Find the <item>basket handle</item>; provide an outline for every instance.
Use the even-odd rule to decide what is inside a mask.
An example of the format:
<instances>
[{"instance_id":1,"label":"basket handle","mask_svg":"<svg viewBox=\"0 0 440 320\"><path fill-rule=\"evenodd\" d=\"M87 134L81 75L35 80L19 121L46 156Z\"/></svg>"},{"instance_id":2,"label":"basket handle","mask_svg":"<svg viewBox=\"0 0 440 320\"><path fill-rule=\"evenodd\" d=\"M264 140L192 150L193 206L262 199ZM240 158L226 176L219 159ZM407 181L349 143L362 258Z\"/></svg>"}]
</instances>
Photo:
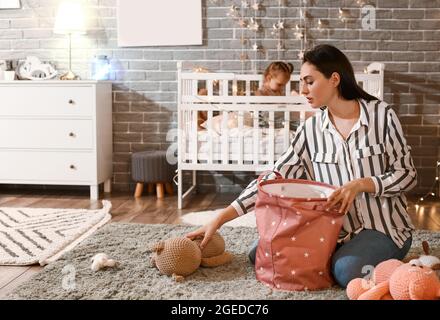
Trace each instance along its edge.
<instances>
[{"instance_id":1,"label":"basket handle","mask_svg":"<svg viewBox=\"0 0 440 320\"><path fill-rule=\"evenodd\" d=\"M276 179L281 179L282 177L282 175L278 172L274 171L270 171L268 170L266 171L261 173L258 178L258 185L261 181L261 180L266 174L273 173L276 175Z\"/></svg>"}]
</instances>

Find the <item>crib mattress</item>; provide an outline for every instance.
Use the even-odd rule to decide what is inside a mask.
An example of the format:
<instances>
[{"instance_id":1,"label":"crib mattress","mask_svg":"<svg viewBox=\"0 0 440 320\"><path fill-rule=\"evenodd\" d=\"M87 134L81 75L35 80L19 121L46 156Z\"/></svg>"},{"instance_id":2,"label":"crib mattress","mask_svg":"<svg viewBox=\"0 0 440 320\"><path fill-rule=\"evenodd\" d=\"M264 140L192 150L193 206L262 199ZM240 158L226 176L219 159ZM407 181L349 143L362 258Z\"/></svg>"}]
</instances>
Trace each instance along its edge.
<instances>
[{"instance_id":1,"label":"crib mattress","mask_svg":"<svg viewBox=\"0 0 440 320\"><path fill-rule=\"evenodd\" d=\"M287 149L287 148L294 136L294 131L289 131L289 144L285 145L285 129L276 129L274 132L273 142L274 148L274 156L277 160ZM248 161L252 161L254 158L254 132L253 128L243 129L243 142L242 146L243 150L243 160ZM198 131L198 142L197 144L198 160L205 160L209 159L210 145L209 136L207 130ZM240 149L238 131L233 129L228 132L228 158L231 160L239 160L240 156ZM260 160L269 160L270 144L270 136L267 134L269 130L259 130L260 135L258 141L258 156ZM222 154L223 137L216 134L212 136L212 146L213 160L222 160ZM191 139L187 139L185 158L191 160L193 152L192 153Z\"/></svg>"}]
</instances>

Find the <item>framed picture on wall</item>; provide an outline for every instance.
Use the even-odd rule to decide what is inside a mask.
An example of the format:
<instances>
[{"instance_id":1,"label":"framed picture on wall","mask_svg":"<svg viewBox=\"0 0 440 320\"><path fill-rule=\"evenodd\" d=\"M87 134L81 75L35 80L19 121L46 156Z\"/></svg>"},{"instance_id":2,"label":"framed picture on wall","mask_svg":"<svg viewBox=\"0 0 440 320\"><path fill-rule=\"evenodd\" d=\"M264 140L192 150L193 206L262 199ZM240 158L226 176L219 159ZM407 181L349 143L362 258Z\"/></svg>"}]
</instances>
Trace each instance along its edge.
<instances>
[{"instance_id":1,"label":"framed picture on wall","mask_svg":"<svg viewBox=\"0 0 440 320\"><path fill-rule=\"evenodd\" d=\"M117 16L118 28L118 45L122 47L153 46L202 45L202 5L201 0L145 0L141 1L137 0L118 0Z\"/></svg>"},{"instance_id":2,"label":"framed picture on wall","mask_svg":"<svg viewBox=\"0 0 440 320\"><path fill-rule=\"evenodd\" d=\"M16 9L21 7L20 2L20 0L0 0L0 9Z\"/></svg>"}]
</instances>

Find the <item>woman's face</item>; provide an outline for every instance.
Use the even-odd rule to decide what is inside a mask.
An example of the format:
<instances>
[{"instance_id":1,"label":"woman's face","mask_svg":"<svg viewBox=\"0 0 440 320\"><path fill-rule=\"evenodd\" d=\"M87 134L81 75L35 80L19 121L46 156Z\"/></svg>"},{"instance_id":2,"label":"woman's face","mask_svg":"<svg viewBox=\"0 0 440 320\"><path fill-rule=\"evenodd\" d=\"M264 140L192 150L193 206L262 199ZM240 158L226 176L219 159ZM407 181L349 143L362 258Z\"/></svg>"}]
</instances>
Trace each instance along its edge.
<instances>
[{"instance_id":1,"label":"woman's face","mask_svg":"<svg viewBox=\"0 0 440 320\"><path fill-rule=\"evenodd\" d=\"M338 79L333 76L328 80L322 73L317 70L315 66L305 61L301 68L300 75L300 93L306 97L308 101L312 108L319 108L323 106L327 106L329 101L331 101L334 97L338 95L338 91L337 86L339 83Z\"/></svg>"},{"instance_id":2,"label":"woman's face","mask_svg":"<svg viewBox=\"0 0 440 320\"><path fill-rule=\"evenodd\" d=\"M271 90L276 92L280 92L281 93L287 83L290 79L290 76L281 72L278 72L271 76L270 74L268 77L268 85Z\"/></svg>"}]
</instances>

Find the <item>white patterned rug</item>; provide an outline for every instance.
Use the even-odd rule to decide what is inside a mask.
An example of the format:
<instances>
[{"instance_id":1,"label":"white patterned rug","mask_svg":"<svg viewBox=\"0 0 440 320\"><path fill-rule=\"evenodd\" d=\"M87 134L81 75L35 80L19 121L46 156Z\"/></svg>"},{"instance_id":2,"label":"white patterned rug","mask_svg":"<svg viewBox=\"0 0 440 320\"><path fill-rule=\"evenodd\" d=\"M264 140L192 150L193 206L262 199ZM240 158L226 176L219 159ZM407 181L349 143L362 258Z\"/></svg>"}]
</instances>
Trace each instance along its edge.
<instances>
[{"instance_id":1,"label":"white patterned rug","mask_svg":"<svg viewBox=\"0 0 440 320\"><path fill-rule=\"evenodd\" d=\"M111 207L110 201L102 200L103 208L94 210L82 209L62 209L40 208L12 208L0 207L0 265L29 265L38 263L44 265L54 261L67 251L74 247L111 219L110 211Z\"/></svg>"}]
</instances>

